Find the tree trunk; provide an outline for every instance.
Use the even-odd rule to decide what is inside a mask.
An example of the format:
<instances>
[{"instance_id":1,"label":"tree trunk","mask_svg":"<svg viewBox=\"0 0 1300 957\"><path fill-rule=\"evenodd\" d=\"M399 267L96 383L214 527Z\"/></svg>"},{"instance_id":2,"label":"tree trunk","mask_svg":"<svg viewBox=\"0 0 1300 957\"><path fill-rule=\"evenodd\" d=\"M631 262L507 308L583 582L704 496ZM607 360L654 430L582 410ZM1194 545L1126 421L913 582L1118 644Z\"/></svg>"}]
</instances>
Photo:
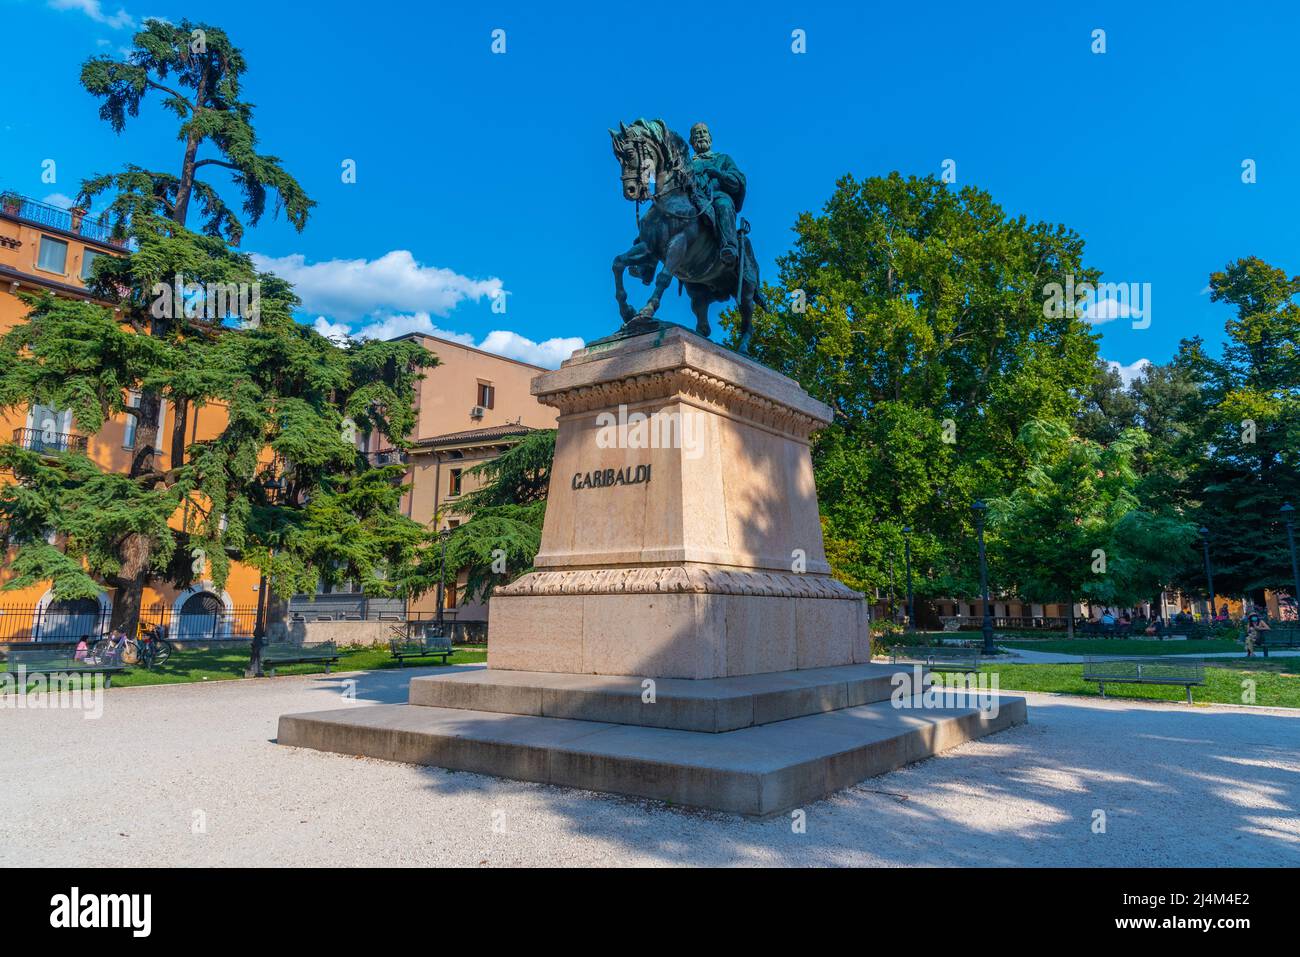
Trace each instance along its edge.
<instances>
[{"instance_id":1,"label":"tree trunk","mask_svg":"<svg viewBox=\"0 0 1300 957\"><path fill-rule=\"evenodd\" d=\"M118 579L111 612L110 627L114 629L120 629L129 637L133 637L137 634L142 608L143 591L148 576L147 571L142 571L127 579Z\"/></svg>"},{"instance_id":2,"label":"tree trunk","mask_svg":"<svg viewBox=\"0 0 1300 957\"><path fill-rule=\"evenodd\" d=\"M187 216L188 204L191 196L195 175L195 164L197 151L199 144L199 137L197 131L192 130L187 140L172 218L179 225L184 226Z\"/></svg>"},{"instance_id":3,"label":"tree trunk","mask_svg":"<svg viewBox=\"0 0 1300 957\"><path fill-rule=\"evenodd\" d=\"M1073 596L1068 596L1068 602L1066 611L1067 625L1067 638L1072 640L1075 636L1074 618L1073 607Z\"/></svg>"},{"instance_id":4,"label":"tree trunk","mask_svg":"<svg viewBox=\"0 0 1300 957\"><path fill-rule=\"evenodd\" d=\"M183 464L187 443L185 435L188 423L188 415L189 405L187 401L182 399L173 399L174 418L171 439L171 467L175 468Z\"/></svg>"}]
</instances>

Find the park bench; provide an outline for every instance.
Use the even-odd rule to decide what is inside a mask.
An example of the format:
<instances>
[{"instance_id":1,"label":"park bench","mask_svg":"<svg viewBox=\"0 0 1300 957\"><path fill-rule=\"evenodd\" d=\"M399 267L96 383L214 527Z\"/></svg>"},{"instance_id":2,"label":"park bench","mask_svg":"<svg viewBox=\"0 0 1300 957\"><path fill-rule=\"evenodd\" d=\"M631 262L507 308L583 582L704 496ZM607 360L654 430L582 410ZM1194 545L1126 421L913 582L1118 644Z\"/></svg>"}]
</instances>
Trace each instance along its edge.
<instances>
[{"instance_id":1,"label":"park bench","mask_svg":"<svg viewBox=\"0 0 1300 957\"><path fill-rule=\"evenodd\" d=\"M272 677L276 675L276 666L299 663L324 663L326 674L329 674L331 665L340 659L335 642L323 642L309 645L284 642L263 645L261 656L263 667L269 670Z\"/></svg>"},{"instance_id":2,"label":"park bench","mask_svg":"<svg viewBox=\"0 0 1300 957\"><path fill-rule=\"evenodd\" d=\"M125 671L125 665L118 660L103 661L90 657L78 660L73 651L56 649L35 648L31 649L10 649L5 670L16 675L22 669L28 677L40 674L100 674L104 676L104 687L110 687L113 674Z\"/></svg>"},{"instance_id":3,"label":"park bench","mask_svg":"<svg viewBox=\"0 0 1300 957\"><path fill-rule=\"evenodd\" d=\"M1088 657L1083 668L1083 680L1098 682L1101 696L1105 697L1106 683L1161 684L1185 685L1188 705L1192 703L1191 686L1205 684L1204 662L1198 659L1144 658L1117 659Z\"/></svg>"},{"instance_id":4,"label":"park bench","mask_svg":"<svg viewBox=\"0 0 1300 957\"><path fill-rule=\"evenodd\" d=\"M453 653L451 637L425 633L411 638L392 638L389 643L392 656L397 660L400 668L405 658L425 658L440 657L444 663Z\"/></svg>"},{"instance_id":5,"label":"park bench","mask_svg":"<svg viewBox=\"0 0 1300 957\"><path fill-rule=\"evenodd\" d=\"M900 646L891 649L891 663L897 663L901 660L917 661L924 664L933 672L947 672L964 673L978 671L980 664L982 651L978 648L931 646Z\"/></svg>"},{"instance_id":6,"label":"park bench","mask_svg":"<svg viewBox=\"0 0 1300 957\"><path fill-rule=\"evenodd\" d=\"M1257 647L1265 646L1269 649L1300 647L1300 627L1293 623L1285 624L1270 624L1268 631L1258 631Z\"/></svg>"},{"instance_id":7,"label":"park bench","mask_svg":"<svg viewBox=\"0 0 1300 957\"><path fill-rule=\"evenodd\" d=\"M942 631L946 633L954 633L959 631L962 623L962 619L959 615L955 617L944 617L940 619L942 627Z\"/></svg>"}]
</instances>

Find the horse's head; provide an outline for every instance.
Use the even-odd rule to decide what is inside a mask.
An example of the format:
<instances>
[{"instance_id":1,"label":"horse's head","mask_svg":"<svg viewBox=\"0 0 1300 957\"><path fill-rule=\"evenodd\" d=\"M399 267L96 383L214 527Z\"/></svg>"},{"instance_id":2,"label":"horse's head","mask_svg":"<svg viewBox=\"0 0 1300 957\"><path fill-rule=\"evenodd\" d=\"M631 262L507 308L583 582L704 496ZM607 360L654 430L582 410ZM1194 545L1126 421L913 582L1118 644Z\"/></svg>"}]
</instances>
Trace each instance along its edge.
<instances>
[{"instance_id":1,"label":"horse's head","mask_svg":"<svg viewBox=\"0 0 1300 957\"><path fill-rule=\"evenodd\" d=\"M618 131L609 130L615 155L621 166L622 191L625 198L632 201L645 201L651 199L651 183L655 181L660 172L672 168L671 143L674 136L662 121L639 119L628 125L621 123Z\"/></svg>"}]
</instances>

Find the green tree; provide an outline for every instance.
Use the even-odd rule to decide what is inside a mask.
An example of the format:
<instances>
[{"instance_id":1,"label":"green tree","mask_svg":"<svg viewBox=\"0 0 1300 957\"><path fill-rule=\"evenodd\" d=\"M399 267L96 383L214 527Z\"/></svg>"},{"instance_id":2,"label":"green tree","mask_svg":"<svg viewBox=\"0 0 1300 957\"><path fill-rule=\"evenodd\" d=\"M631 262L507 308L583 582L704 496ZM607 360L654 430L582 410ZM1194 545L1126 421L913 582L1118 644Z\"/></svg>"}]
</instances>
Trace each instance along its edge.
<instances>
[{"instance_id":1,"label":"green tree","mask_svg":"<svg viewBox=\"0 0 1300 957\"><path fill-rule=\"evenodd\" d=\"M1027 453L1026 480L1011 493L990 501L990 566L1003 584L1030 601L1089 600L1111 605L1129 605L1156 597L1174 568L1169 558L1184 550L1196 535L1192 525L1174 515L1146 513L1140 509L1137 493L1139 478L1133 463L1147 436L1139 430L1128 429L1107 447L1072 434L1069 424L1061 420L1036 420L1027 424L1019 437ZM1071 614L1067 630L1073 638L1073 618Z\"/></svg>"},{"instance_id":2,"label":"green tree","mask_svg":"<svg viewBox=\"0 0 1300 957\"><path fill-rule=\"evenodd\" d=\"M1009 216L986 193L970 186L957 191L934 179L892 175L860 181L843 177L820 214L804 213L795 224L795 247L779 259L779 285L767 288L768 309L755 314L753 350L759 360L793 378L835 411L835 421L816 440L814 462L837 573L861 587L887 585L890 551L901 554L896 536L880 530L910 525L918 595L973 594L977 586L971 501L1014 489L1025 467L1025 453L1015 437L1035 418L1073 418L1095 377L1097 339L1082 318L1053 306L1050 283L1097 281L1100 273L1083 265L1083 241L1066 227Z\"/></svg>"},{"instance_id":3,"label":"green tree","mask_svg":"<svg viewBox=\"0 0 1300 957\"><path fill-rule=\"evenodd\" d=\"M110 190L114 230L132 240L129 256L100 258L91 284L98 298L114 303L120 314L97 305L46 297L29 299L31 314L0 341L0 407L37 403L71 410L79 430L94 433L114 414L136 417L136 454L128 474L108 474L78 454L38 455L8 444L0 448L0 464L19 480L0 490L0 525L16 550L14 588L51 578L58 598L97 594L100 579L115 587L113 624L135 630L145 584L161 580L183 587L208 566L219 588L235 558L266 571L280 595L325 579L355 578L382 594L414 594L428 585L422 527L399 516L400 477L395 470L369 470L354 436L378 431L401 448L414 423L413 385L436 358L412 343L365 342L340 348L291 318L298 301L288 285L231 248L245 224L196 173L208 164L231 171L247 224L260 220L269 190L300 229L312 204L274 158L256 153L249 106L238 98L244 59L218 28L150 21L134 39L135 51L122 62L96 57L83 67L84 86L104 100L100 114L119 130L151 89L168 95L163 104L180 118L184 154L179 175L133 168L83 184L82 202ZM228 422L217 437L187 444L186 410L211 404L225 407ZM157 410L163 400L174 410L169 466L162 468ZM185 228L186 212L194 196L206 216L200 233ZM251 291L250 297L223 302L225 289ZM211 158L198 156L205 142L217 151ZM138 405L128 401L128 389L140 393Z\"/></svg>"},{"instance_id":4,"label":"green tree","mask_svg":"<svg viewBox=\"0 0 1300 957\"><path fill-rule=\"evenodd\" d=\"M1235 261L1210 276L1211 300L1235 306L1236 313L1225 325L1227 339L1219 356L1213 356L1199 337L1183 341L1175 364L1199 386L1190 402L1192 438L1183 463L1187 474L1186 493L1196 520L1210 530L1216 589L1225 594L1250 594L1262 604L1264 588L1289 588L1291 568L1277 509L1286 501L1300 500L1300 308L1295 299L1300 290L1300 279L1253 256Z\"/></svg>"},{"instance_id":5,"label":"green tree","mask_svg":"<svg viewBox=\"0 0 1300 957\"><path fill-rule=\"evenodd\" d=\"M556 430L536 430L526 434L521 440L499 456L472 468L468 473L484 483L457 503L456 511L467 515L469 519L451 531L447 544L446 583L451 584L460 569L467 569L466 595L472 599L487 600L496 586L507 583L530 570L539 549L556 438Z\"/></svg>"},{"instance_id":6,"label":"green tree","mask_svg":"<svg viewBox=\"0 0 1300 957\"><path fill-rule=\"evenodd\" d=\"M265 213L269 194L274 196L274 211L282 211L299 232L305 227L313 202L275 156L258 153L251 105L240 98L246 60L221 28L184 20L178 25L150 18L133 38L133 50L122 59L103 56L87 59L81 70L82 87L101 100L100 115L119 134L150 93L161 98L161 106L180 120L177 135L183 146L178 171L154 170L130 164L122 171L95 176L83 182L77 203L88 207L102 194L111 196L106 214L120 236L148 221L165 230L164 220L185 227L192 202L196 201L203 219L200 233L238 245L247 226L255 226ZM224 201L214 184L198 176L205 167L225 170L241 198L242 218ZM178 461L184 454L189 404L179 395L172 410L171 452ZM142 445L155 445L156 426L143 421L138 432ZM156 334L167 334L168 323L155 316L150 323ZM144 407L153 408L157 398L146 393Z\"/></svg>"}]
</instances>

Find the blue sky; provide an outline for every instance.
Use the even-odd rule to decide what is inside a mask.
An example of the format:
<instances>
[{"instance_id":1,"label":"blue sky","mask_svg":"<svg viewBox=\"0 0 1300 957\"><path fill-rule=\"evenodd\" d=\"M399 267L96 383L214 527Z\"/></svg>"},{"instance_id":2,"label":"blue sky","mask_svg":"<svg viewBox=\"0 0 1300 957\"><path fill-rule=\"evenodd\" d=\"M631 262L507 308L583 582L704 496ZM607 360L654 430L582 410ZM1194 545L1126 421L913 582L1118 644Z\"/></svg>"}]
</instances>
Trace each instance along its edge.
<instances>
[{"instance_id":1,"label":"blue sky","mask_svg":"<svg viewBox=\"0 0 1300 957\"><path fill-rule=\"evenodd\" d=\"M606 128L642 115L662 117L682 133L702 118L750 178L746 209L763 271L770 277L799 211L821 208L840 174L939 173L945 159L955 160L958 183L984 187L1009 213L1068 224L1087 240L1087 261L1115 282L1151 283L1151 326L1138 330L1124 317L1100 324L1103 357L1124 364L1169 358L1183 335L1220 340L1228 309L1208 302L1207 275L1231 259L1252 254L1299 272L1294 55L1300 16L1290 5L1171 4L929 3L492 4L176 2L151 0L0 0L5 29L5 108L0 116L0 185L38 197L73 195L81 178L132 162L175 170L180 154L171 119L149 104L120 138L96 117L97 104L77 83L83 58L129 45L132 24L150 16L211 22L225 28L250 61L244 95L255 104L263 151L279 155L319 204L304 233L267 219L243 243L294 280L323 327L392 332L433 328L520 358L551 364L577 344L617 328L609 262L634 236L633 209L620 195ZM669 295L660 316L691 324L685 301ZM506 54L491 53L492 30L506 30ZM56 160L57 183L41 182L42 160ZM343 160L356 160L357 182L341 182ZM1106 30L1106 53L1090 52L1095 29ZM807 53L791 52L794 29L805 30ZM1245 159L1256 161L1257 183L1241 182ZM492 312L491 295L506 290L506 313Z\"/></svg>"}]
</instances>

